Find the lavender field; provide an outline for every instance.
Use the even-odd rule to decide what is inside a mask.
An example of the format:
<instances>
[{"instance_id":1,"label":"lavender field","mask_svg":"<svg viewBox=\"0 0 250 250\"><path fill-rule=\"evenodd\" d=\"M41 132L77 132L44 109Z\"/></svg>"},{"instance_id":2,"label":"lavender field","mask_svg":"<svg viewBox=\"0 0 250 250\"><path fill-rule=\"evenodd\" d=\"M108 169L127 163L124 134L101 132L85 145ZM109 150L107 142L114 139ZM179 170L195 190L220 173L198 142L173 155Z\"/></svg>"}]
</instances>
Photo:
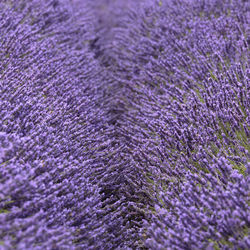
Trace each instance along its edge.
<instances>
[{"instance_id":1,"label":"lavender field","mask_svg":"<svg viewBox=\"0 0 250 250\"><path fill-rule=\"evenodd\" d=\"M250 1L241 0L0 0L0 250L135 250L213 250L226 249L245 250L250 249L250 68Z\"/></svg>"}]
</instances>

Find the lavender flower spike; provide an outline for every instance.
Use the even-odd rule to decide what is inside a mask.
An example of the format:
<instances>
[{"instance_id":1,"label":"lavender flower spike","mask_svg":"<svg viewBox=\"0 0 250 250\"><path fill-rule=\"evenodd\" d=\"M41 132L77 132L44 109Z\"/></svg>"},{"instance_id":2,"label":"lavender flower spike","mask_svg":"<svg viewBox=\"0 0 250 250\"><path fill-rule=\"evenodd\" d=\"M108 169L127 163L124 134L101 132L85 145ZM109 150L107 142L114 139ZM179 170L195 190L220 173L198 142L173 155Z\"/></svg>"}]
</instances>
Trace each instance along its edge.
<instances>
[{"instance_id":1,"label":"lavender flower spike","mask_svg":"<svg viewBox=\"0 0 250 250\"><path fill-rule=\"evenodd\" d=\"M0 5L0 249L77 249L103 250L120 249L250 249L250 154L249 43L249 2L242 0L210 0L204 1L188 0L142 0L138 1L80 0L1 0Z\"/></svg>"}]
</instances>

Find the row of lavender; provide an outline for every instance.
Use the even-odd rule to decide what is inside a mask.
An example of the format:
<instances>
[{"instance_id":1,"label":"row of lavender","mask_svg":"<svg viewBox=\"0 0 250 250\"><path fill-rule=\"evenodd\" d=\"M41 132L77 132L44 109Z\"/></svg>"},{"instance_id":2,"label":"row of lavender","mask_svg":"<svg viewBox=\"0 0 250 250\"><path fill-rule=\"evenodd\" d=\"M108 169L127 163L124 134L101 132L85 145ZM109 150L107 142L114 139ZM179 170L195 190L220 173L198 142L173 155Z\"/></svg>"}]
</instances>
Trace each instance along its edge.
<instances>
[{"instance_id":1,"label":"row of lavender","mask_svg":"<svg viewBox=\"0 0 250 250\"><path fill-rule=\"evenodd\" d=\"M134 126L125 129L127 134L135 134L134 139L143 142L134 154L135 158L143 167L147 179L151 186L156 205L152 210L152 219L146 220L140 234L150 249L250 249L249 225L250 227L249 191L250 180L249 147L249 46L249 2L243 1L162 1L146 8L139 15L134 11L133 19L124 30L119 28L123 38L117 40L119 51L117 51L119 68L127 79L127 88L132 91L133 110L128 112L127 119L134 117ZM138 123L140 130L133 132Z\"/></svg>"},{"instance_id":2,"label":"row of lavender","mask_svg":"<svg viewBox=\"0 0 250 250\"><path fill-rule=\"evenodd\" d=\"M124 93L119 100L125 113L125 121L119 119L119 133L127 138L127 144L131 150L127 158L132 157L136 169L144 175L139 178L149 197L148 202L143 208L145 223L141 230L141 236L149 249L203 249L207 248L224 249L250 249L249 229L250 223L249 212L249 166L249 52L249 3L245 1L163 1L156 3L147 1L147 5L144 9L131 11L130 15L121 17L121 25L114 28L113 47L103 47L104 52L111 56L112 65L107 65L113 72L118 82L123 83ZM152 209L152 218L144 215ZM142 208L136 204L137 211ZM132 182L137 187L139 182ZM152 202L157 205L151 207ZM105 56L100 59L105 61Z\"/></svg>"},{"instance_id":3,"label":"row of lavender","mask_svg":"<svg viewBox=\"0 0 250 250\"><path fill-rule=\"evenodd\" d=\"M100 120L104 112L99 108L103 90L101 86L105 80L105 75L99 64L88 50L87 42L92 39L94 26L92 14L87 8L83 10L87 13L76 12L70 2L46 1L1 1L0 6L0 72L0 138L1 152L0 159L1 163L0 182L0 248L7 249L71 249L78 245L85 250L102 243L96 241L96 237L104 234L105 230L98 216L101 201L98 187L90 182L86 176L91 166L87 163L91 159L92 148L98 145L101 124Z\"/></svg>"},{"instance_id":4,"label":"row of lavender","mask_svg":"<svg viewBox=\"0 0 250 250\"><path fill-rule=\"evenodd\" d=\"M140 7L132 1L118 1L115 5L105 1L9 1L5 0L1 2L0 26L1 41L0 80L0 140L1 146L0 165L0 248L35 249L156 249L249 248L249 109L249 69L248 26L249 4L244 0L192 1L140 1Z\"/></svg>"}]
</instances>

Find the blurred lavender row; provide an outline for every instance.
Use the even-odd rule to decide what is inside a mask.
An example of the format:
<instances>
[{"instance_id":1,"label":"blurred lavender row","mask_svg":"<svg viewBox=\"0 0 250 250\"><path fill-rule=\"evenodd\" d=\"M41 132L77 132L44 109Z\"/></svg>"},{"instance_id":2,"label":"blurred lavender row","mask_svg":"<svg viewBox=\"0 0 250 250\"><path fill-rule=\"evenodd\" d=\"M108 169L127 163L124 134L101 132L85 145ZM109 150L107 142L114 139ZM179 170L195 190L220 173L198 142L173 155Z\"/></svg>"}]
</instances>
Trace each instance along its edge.
<instances>
[{"instance_id":1,"label":"blurred lavender row","mask_svg":"<svg viewBox=\"0 0 250 250\"><path fill-rule=\"evenodd\" d=\"M195 249L250 249L250 152L249 139L250 117L249 82L250 2L242 0L128 0L0 0L0 249Z\"/></svg>"}]
</instances>

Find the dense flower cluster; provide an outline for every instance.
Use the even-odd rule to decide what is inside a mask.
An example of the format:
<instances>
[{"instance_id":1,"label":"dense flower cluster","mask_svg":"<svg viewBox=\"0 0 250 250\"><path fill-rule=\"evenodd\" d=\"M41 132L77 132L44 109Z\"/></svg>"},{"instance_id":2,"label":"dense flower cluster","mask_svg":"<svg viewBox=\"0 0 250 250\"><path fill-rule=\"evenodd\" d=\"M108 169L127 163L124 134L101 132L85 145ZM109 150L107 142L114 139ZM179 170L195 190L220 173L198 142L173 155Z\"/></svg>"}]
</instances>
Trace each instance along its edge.
<instances>
[{"instance_id":1,"label":"dense flower cluster","mask_svg":"<svg viewBox=\"0 0 250 250\"><path fill-rule=\"evenodd\" d=\"M250 249L250 163L249 130L250 126L249 73L249 2L242 0L146 0L134 1L116 0L0 0L0 249Z\"/></svg>"}]
</instances>

